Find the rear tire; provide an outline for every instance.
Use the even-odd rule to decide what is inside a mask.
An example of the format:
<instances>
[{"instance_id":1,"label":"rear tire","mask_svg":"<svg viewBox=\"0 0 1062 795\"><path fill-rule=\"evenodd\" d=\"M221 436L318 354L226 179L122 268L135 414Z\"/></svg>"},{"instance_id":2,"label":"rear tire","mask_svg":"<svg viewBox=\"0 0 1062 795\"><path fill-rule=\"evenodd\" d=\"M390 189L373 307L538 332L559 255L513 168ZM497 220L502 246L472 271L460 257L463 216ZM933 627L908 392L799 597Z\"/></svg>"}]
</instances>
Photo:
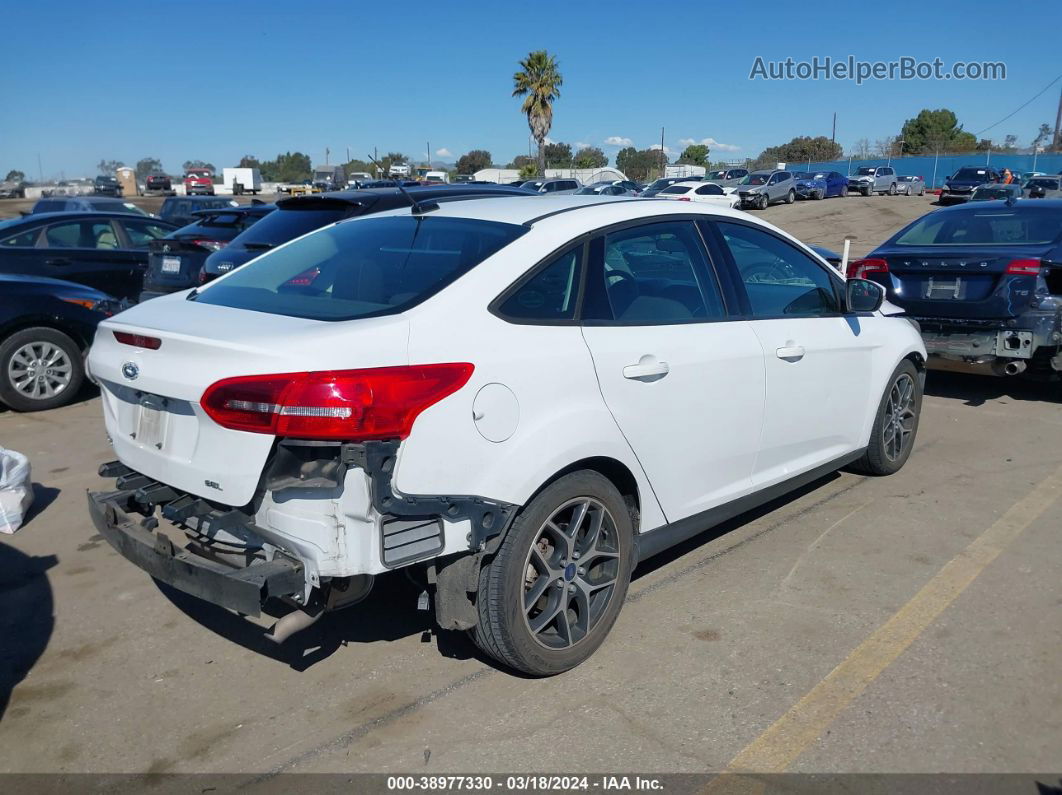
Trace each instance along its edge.
<instances>
[{"instance_id":1,"label":"rear tire","mask_svg":"<svg viewBox=\"0 0 1062 795\"><path fill-rule=\"evenodd\" d=\"M841 188L839 195L842 198L846 198L848 194L848 190L847 185L843 185Z\"/></svg>"},{"instance_id":2,"label":"rear tire","mask_svg":"<svg viewBox=\"0 0 1062 795\"><path fill-rule=\"evenodd\" d=\"M470 634L480 650L506 665L534 676L549 676L569 670L586 660L601 645L618 616L628 589L633 562L634 530L627 506L614 484L597 472L585 470L568 474L546 487L518 515L490 563L482 566L476 603L480 621Z\"/></svg>"},{"instance_id":3,"label":"rear tire","mask_svg":"<svg viewBox=\"0 0 1062 795\"><path fill-rule=\"evenodd\" d=\"M877 411L871 434L870 442L863 456L853 464L852 468L865 474L881 476L893 474L903 467L910 455L913 448L918 427L922 400L922 386L919 374L914 364L905 358L896 368L888 381Z\"/></svg>"},{"instance_id":4,"label":"rear tire","mask_svg":"<svg viewBox=\"0 0 1062 795\"><path fill-rule=\"evenodd\" d=\"M76 342L64 333L50 327L32 327L14 333L0 344L0 401L16 411L27 412L51 409L67 404L75 398L84 380L84 364L82 352Z\"/></svg>"}]
</instances>

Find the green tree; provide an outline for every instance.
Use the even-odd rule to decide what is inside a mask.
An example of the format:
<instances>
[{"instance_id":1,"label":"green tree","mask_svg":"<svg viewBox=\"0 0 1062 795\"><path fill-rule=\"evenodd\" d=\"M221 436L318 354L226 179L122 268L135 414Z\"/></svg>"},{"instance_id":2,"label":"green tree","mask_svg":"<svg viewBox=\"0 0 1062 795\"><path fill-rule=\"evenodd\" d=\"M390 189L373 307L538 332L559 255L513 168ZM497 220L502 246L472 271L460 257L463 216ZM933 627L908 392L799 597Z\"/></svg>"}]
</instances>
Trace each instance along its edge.
<instances>
[{"instance_id":1,"label":"green tree","mask_svg":"<svg viewBox=\"0 0 1062 795\"><path fill-rule=\"evenodd\" d=\"M532 157L525 155L517 155L506 167L510 169L522 169L529 164L533 164L537 169L537 161Z\"/></svg>"},{"instance_id":2,"label":"green tree","mask_svg":"<svg viewBox=\"0 0 1062 795\"><path fill-rule=\"evenodd\" d=\"M25 173L19 170L11 169L7 174L4 180L5 181L15 182L20 183L25 181Z\"/></svg>"},{"instance_id":3,"label":"green tree","mask_svg":"<svg viewBox=\"0 0 1062 795\"><path fill-rule=\"evenodd\" d=\"M259 167L263 180L269 182L300 182L310 179L312 175L311 160L309 156L300 152L277 154L276 160L262 162Z\"/></svg>"},{"instance_id":4,"label":"green tree","mask_svg":"<svg viewBox=\"0 0 1062 795\"><path fill-rule=\"evenodd\" d=\"M538 168L540 173L544 175L546 160L544 141L552 125L553 113L553 102L560 97L560 88L563 82L555 57L550 55L546 50L532 51L527 57L519 62L521 69L513 75L514 89L511 96L525 98L520 111L526 115L530 131L538 146Z\"/></svg>"},{"instance_id":5,"label":"green tree","mask_svg":"<svg viewBox=\"0 0 1062 795\"><path fill-rule=\"evenodd\" d=\"M812 137L804 136L798 136L787 143L765 149L754 162L754 168L772 167L776 162L797 163L810 161L825 162L840 159L843 155L843 148L825 136Z\"/></svg>"},{"instance_id":6,"label":"green tree","mask_svg":"<svg viewBox=\"0 0 1062 795\"><path fill-rule=\"evenodd\" d=\"M213 174L216 170L213 164L200 160L190 160L184 162L182 166L185 172L189 171L191 169L209 169Z\"/></svg>"},{"instance_id":7,"label":"green tree","mask_svg":"<svg viewBox=\"0 0 1062 795\"><path fill-rule=\"evenodd\" d=\"M138 181L144 181L149 174L160 174L164 173L163 167L159 158L146 157L139 160L135 167L135 174Z\"/></svg>"},{"instance_id":8,"label":"green tree","mask_svg":"<svg viewBox=\"0 0 1062 795\"><path fill-rule=\"evenodd\" d=\"M480 170L488 168L492 165L492 156L490 152L485 150L473 150L459 157L456 165L458 173L465 174L473 174Z\"/></svg>"},{"instance_id":9,"label":"green tree","mask_svg":"<svg viewBox=\"0 0 1062 795\"><path fill-rule=\"evenodd\" d=\"M538 175L538 166L537 161L527 158L527 162L519 168L519 178L526 180L532 179Z\"/></svg>"},{"instance_id":10,"label":"green tree","mask_svg":"<svg viewBox=\"0 0 1062 795\"><path fill-rule=\"evenodd\" d=\"M626 147L618 152L616 158L616 167L631 179L638 180L647 180L652 174L663 173L662 166L666 165L667 161L666 155L662 155L660 149L652 149L638 150L633 147Z\"/></svg>"},{"instance_id":11,"label":"green tree","mask_svg":"<svg viewBox=\"0 0 1062 795\"><path fill-rule=\"evenodd\" d=\"M1033 139L1032 144L1033 148L1044 146L1051 140L1053 132L1049 124L1043 122L1039 127L1037 136Z\"/></svg>"},{"instance_id":12,"label":"green tree","mask_svg":"<svg viewBox=\"0 0 1062 795\"><path fill-rule=\"evenodd\" d=\"M260 170L261 165L260 161L255 157L251 155L244 155L240 160L237 167L244 168L259 168Z\"/></svg>"},{"instance_id":13,"label":"green tree","mask_svg":"<svg viewBox=\"0 0 1062 795\"><path fill-rule=\"evenodd\" d=\"M364 173L372 174L374 170L374 166L370 162L355 158L344 164L344 170L348 177L352 174L361 172Z\"/></svg>"},{"instance_id":14,"label":"green tree","mask_svg":"<svg viewBox=\"0 0 1062 795\"><path fill-rule=\"evenodd\" d=\"M934 110L922 109L916 117L906 120L901 130L900 136L904 141L904 152L912 154L925 154L937 151L948 152L957 152L972 151L977 145L977 138L972 134L964 131L958 121L955 113L947 109Z\"/></svg>"},{"instance_id":15,"label":"green tree","mask_svg":"<svg viewBox=\"0 0 1062 795\"><path fill-rule=\"evenodd\" d=\"M680 156L677 162L680 164L687 164L707 167L709 160L709 149L706 145L700 144L693 144L686 147Z\"/></svg>"},{"instance_id":16,"label":"green tree","mask_svg":"<svg viewBox=\"0 0 1062 795\"><path fill-rule=\"evenodd\" d=\"M574 159L575 168L586 169L602 168L608 166L608 158L600 148L596 147L585 147L576 152Z\"/></svg>"},{"instance_id":17,"label":"green tree","mask_svg":"<svg viewBox=\"0 0 1062 795\"><path fill-rule=\"evenodd\" d=\"M102 159L97 165L98 170L101 175L114 176L117 169L125 165L123 161L117 160L106 160Z\"/></svg>"},{"instance_id":18,"label":"green tree","mask_svg":"<svg viewBox=\"0 0 1062 795\"><path fill-rule=\"evenodd\" d=\"M553 142L545 145L545 156L546 168L571 168L573 160L573 154L570 144Z\"/></svg>"}]
</instances>

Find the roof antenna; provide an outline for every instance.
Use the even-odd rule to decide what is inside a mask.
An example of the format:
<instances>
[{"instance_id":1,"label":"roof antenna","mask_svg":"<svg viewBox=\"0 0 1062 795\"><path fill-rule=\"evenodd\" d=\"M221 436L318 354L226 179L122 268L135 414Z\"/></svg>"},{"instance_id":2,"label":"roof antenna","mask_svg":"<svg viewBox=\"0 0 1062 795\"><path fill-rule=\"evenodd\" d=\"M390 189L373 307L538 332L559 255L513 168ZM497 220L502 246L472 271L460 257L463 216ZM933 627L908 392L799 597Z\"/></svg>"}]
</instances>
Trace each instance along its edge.
<instances>
[{"instance_id":1,"label":"roof antenna","mask_svg":"<svg viewBox=\"0 0 1062 795\"><path fill-rule=\"evenodd\" d=\"M438 203L433 201L419 202L408 192L404 188L401 184L401 178L396 178L395 183L397 188L401 193L409 202L411 206L411 214L416 216L423 215L424 213L439 209ZM381 164L371 155L367 155L368 159L382 172Z\"/></svg>"}]
</instances>

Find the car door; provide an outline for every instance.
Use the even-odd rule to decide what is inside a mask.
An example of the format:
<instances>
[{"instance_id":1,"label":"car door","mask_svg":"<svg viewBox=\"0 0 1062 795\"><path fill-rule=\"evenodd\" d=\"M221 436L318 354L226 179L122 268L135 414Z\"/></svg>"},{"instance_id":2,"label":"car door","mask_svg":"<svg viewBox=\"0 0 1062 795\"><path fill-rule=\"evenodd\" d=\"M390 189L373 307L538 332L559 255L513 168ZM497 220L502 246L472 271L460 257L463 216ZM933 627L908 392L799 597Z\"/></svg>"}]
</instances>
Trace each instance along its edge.
<instances>
[{"instance_id":1,"label":"car door","mask_svg":"<svg viewBox=\"0 0 1062 795\"><path fill-rule=\"evenodd\" d=\"M602 396L641 464L668 520L677 521L751 492L751 476L763 420L764 368L761 348L748 320L730 320L714 269L710 264L694 222L672 218L629 226L592 239L580 323L593 359Z\"/></svg>"},{"instance_id":2,"label":"car door","mask_svg":"<svg viewBox=\"0 0 1062 795\"><path fill-rule=\"evenodd\" d=\"M122 238L110 219L89 217L59 221L48 225L38 243L40 275L64 279L88 285L116 297L135 298L139 293L142 275L131 253L122 249Z\"/></svg>"},{"instance_id":3,"label":"car door","mask_svg":"<svg viewBox=\"0 0 1062 795\"><path fill-rule=\"evenodd\" d=\"M762 347L766 377L766 410L759 455L752 475L755 487L767 486L836 459L858 448L863 442L861 438L870 391L872 335L861 335L860 318L844 316L841 301L843 283L830 269L786 239L762 227L737 221L713 222L715 234L743 298L751 326Z\"/></svg>"}]
</instances>

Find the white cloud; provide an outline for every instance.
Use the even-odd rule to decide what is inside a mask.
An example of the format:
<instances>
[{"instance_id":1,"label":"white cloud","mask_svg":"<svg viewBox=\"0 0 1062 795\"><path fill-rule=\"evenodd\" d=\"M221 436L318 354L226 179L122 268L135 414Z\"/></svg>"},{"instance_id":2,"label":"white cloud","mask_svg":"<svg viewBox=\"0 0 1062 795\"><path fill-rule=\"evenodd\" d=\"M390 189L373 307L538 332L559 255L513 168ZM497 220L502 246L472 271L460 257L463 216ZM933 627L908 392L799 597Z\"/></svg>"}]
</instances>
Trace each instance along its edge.
<instances>
[{"instance_id":1,"label":"white cloud","mask_svg":"<svg viewBox=\"0 0 1062 795\"><path fill-rule=\"evenodd\" d=\"M575 142L573 146L574 146L575 151L591 147L592 145L589 143L579 141L581 142Z\"/></svg>"},{"instance_id":2,"label":"white cloud","mask_svg":"<svg viewBox=\"0 0 1062 795\"><path fill-rule=\"evenodd\" d=\"M549 145L551 145L557 143L555 140L547 136L545 136L543 140L544 144Z\"/></svg>"},{"instance_id":3,"label":"white cloud","mask_svg":"<svg viewBox=\"0 0 1062 795\"><path fill-rule=\"evenodd\" d=\"M610 146L628 147L633 145L633 140L627 137L615 136L611 136L605 139L604 144Z\"/></svg>"},{"instance_id":4,"label":"white cloud","mask_svg":"<svg viewBox=\"0 0 1062 795\"><path fill-rule=\"evenodd\" d=\"M664 153L669 155L673 153L673 150L665 145L663 148ZM658 150L662 149L660 144L654 144L649 147L650 150Z\"/></svg>"},{"instance_id":5,"label":"white cloud","mask_svg":"<svg viewBox=\"0 0 1062 795\"><path fill-rule=\"evenodd\" d=\"M435 151L435 155L439 157L451 157L453 156L451 151L444 147L445 148L440 148Z\"/></svg>"},{"instance_id":6,"label":"white cloud","mask_svg":"<svg viewBox=\"0 0 1062 795\"><path fill-rule=\"evenodd\" d=\"M680 139L679 143L684 146L696 145L698 144L707 146L711 150L717 150L727 152L734 152L739 151L741 147L734 145L717 142L714 138L708 137L699 140L688 138Z\"/></svg>"}]
</instances>

